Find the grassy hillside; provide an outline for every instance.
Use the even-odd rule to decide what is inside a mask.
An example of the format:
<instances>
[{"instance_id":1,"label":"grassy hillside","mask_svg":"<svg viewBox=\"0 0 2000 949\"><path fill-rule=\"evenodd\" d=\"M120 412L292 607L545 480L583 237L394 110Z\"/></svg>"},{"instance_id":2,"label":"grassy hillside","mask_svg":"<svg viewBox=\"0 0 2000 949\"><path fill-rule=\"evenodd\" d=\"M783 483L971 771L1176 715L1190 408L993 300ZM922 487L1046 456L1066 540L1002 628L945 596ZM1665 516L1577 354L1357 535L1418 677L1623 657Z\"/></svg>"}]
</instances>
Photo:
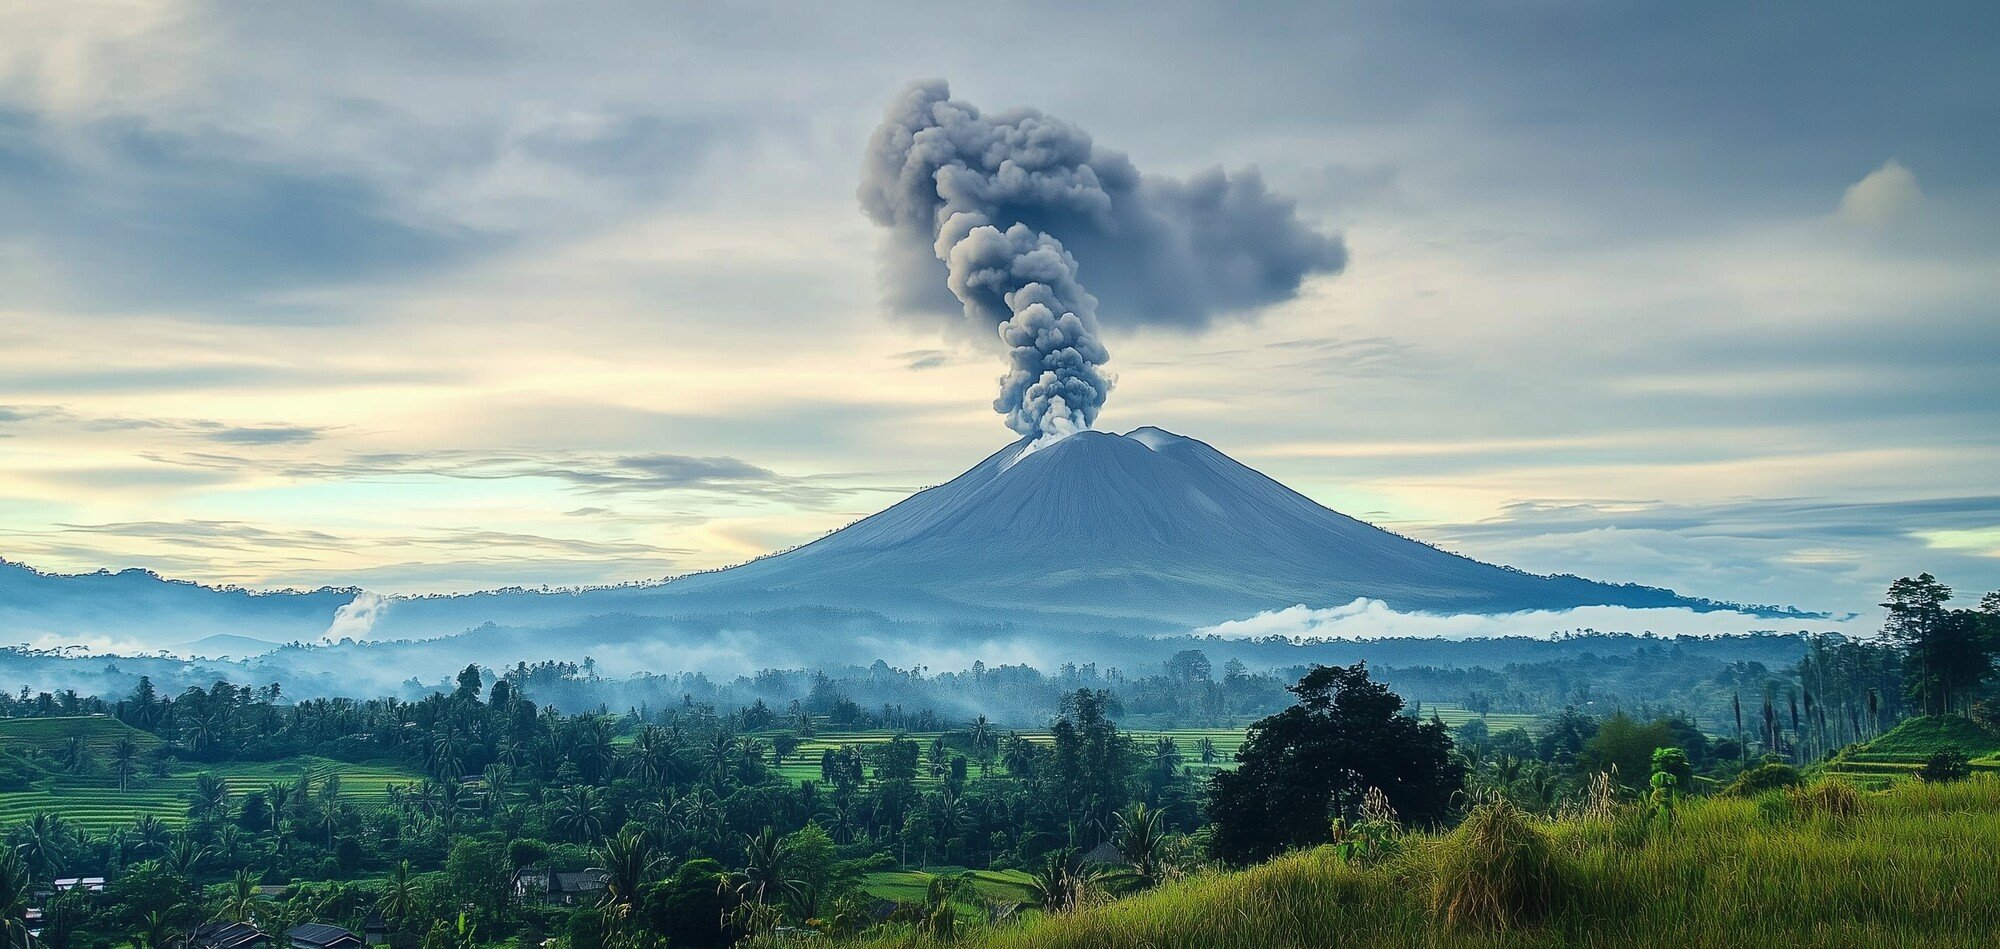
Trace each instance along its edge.
<instances>
[{"instance_id":1,"label":"grassy hillside","mask_svg":"<svg viewBox=\"0 0 2000 949\"><path fill-rule=\"evenodd\" d=\"M1969 756L1974 771L2000 771L2000 737L1960 716L1933 716L1909 719L1871 741L1844 749L1818 769L1823 775L1844 778L1866 788L1905 779L1912 779L1934 753L1953 747Z\"/></svg>"},{"instance_id":2,"label":"grassy hillside","mask_svg":"<svg viewBox=\"0 0 2000 949\"><path fill-rule=\"evenodd\" d=\"M342 798L364 805L388 803L390 785L411 785L422 779L416 774L390 766L350 764L310 756L265 763L238 763L219 765L183 765L169 778L138 777L123 791L109 777L75 778L57 776L45 779L30 791L0 792L0 829L19 823L42 811L56 812L68 822L93 831L128 825L146 814L173 824L183 823L196 775L206 772L219 776L236 796L275 783L294 783L302 773L310 776L314 788L322 787L329 776L339 774Z\"/></svg>"},{"instance_id":3,"label":"grassy hillside","mask_svg":"<svg viewBox=\"0 0 2000 949\"><path fill-rule=\"evenodd\" d=\"M1244 872L1197 878L1070 916L1039 918L974 934L970 944L998 947L1204 949L1328 946L1611 947L1795 945L1989 946L2000 927L2000 891L1990 882L2000 875L2000 780L1983 777L1949 786L1904 782L1885 792L1861 794L1857 812L1842 816L1776 794L1760 800L1715 799L1687 802L1672 826L1647 829L1632 816L1537 823L1560 856L1561 874L1548 918L1509 930L1447 929L1432 915L1428 897L1450 844L1432 837L1410 837L1402 854L1364 870L1344 864L1327 848L1293 855Z\"/></svg>"},{"instance_id":4,"label":"grassy hillside","mask_svg":"<svg viewBox=\"0 0 2000 949\"><path fill-rule=\"evenodd\" d=\"M17 753L32 749L44 754L59 753L72 738L80 737L93 754L102 757L122 738L130 739L141 752L161 744L161 740L149 733L131 727L109 716L87 716L22 718L0 718L0 749Z\"/></svg>"}]
</instances>

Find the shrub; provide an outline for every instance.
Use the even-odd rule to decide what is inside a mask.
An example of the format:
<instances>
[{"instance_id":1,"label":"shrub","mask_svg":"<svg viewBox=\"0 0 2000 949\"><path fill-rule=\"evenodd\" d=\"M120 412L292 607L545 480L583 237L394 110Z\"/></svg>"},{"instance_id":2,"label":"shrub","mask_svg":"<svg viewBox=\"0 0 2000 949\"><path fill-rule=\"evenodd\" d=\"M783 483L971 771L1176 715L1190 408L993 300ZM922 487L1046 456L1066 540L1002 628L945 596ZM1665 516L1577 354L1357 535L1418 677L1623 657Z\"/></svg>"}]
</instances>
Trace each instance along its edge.
<instances>
[{"instance_id":1,"label":"shrub","mask_svg":"<svg viewBox=\"0 0 2000 949\"><path fill-rule=\"evenodd\" d=\"M1935 752L1919 772L1919 776L1926 782L1941 783L1962 780L1970 776L1970 767L1966 754L1954 747L1948 747Z\"/></svg>"},{"instance_id":2,"label":"shrub","mask_svg":"<svg viewBox=\"0 0 2000 949\"><path fill-rule=\"evenodd\" d=\"M1558 898L1562 876L1558 856L1545 835L1517 808L1503 800L1476 808L1458 828L1439 843L1436 870L1431 896L1431 909L1446 925L1504 929L1534 922L1550 913Z\"/></svg>"},{"instance_id":3,"label":"shrub","mask_svg":"<svg viewBox=\"0 0 2000 949\"><path fill-rule=\"evenodd\" d=\"M1745 771L1723 790L1724 795L1738 797L1756 797L1766 792L1796 786L1804 782L1799 771L1790 765L1779 763L1766 763Z\"/></svg>"},{"instance_id":4,"label":"shrub","mask_svg":"<svg viewBox=\"0 0 2000 949\"><path fill-rule=\"evenodd\" d=\"M1848 818L1857 815L1861 808L1861 797L1854 788L1843 781L1829 779L1819 781L1809 785L1795 785L1785 789L1785 797L1795 813L1801 816L1822 815L1835 818Z\"/></svg>"}]
</instances>

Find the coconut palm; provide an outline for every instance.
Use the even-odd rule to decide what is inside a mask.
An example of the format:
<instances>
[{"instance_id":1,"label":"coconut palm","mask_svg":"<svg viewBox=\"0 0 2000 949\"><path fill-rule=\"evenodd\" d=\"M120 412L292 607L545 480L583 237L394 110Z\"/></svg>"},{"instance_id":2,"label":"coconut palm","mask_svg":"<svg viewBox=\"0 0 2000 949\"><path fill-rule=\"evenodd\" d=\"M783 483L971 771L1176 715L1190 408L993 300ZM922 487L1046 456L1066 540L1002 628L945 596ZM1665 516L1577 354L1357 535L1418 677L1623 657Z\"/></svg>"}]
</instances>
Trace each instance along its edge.
<instances>
[{"instance_id":1,"label":"coconut palm","mask_svg":"<svg viewBox=\"0 0 2000 949\"><path fill-rule=\"evenodd\" d=\"M641 900L641 890L651 879L661 859L644 836L635 832L627 831L607 840L598 853L606 873L605 888L598 904L615 928L621 928L637 909Z\"/></svg>"},{"instance_id":2,"label":"coconut palm","mask_svg":"<svg viewBox=\"0 0 2000 949\"><path fill-rule=\"evenodd\" d=\"M13 835L15 846L29 873L38 878L46 879L54 877L76 847L78 840L73 828L54 812L38 812L16 830Z\"/></svg>"},{"instance_id":3,"label":"coconut palm","mask_svg":"<svg viewBox=\"0 0 2000 949\"><path fill-rule=\"evenodd\" d=\"M408 860L401 861L395 871L387 881L377 907L393 930L399 933L416 910L419 896L417 884L411 878L411 866Z\"/></svg>"},{"instance_id":4,"label":"coconut palm","mask_svg":"<svg viewBox=\"0 0 2000 949\"><path fill-rule=\"evenodd\" d=\"M586 784L563 788L559 793L556 814L553 825L556 830L580 841L595 839L603 834L604 808L597 789Z\"/></svg>"},{"instance_id":5,"label":"coconut palm","mask_svg":"<svg viewBox=\"0 0 2000 949\"><path fill-rule=\"evenodd\" d=\"M229 882L216 917L231 922L246 922L251 917L258 899L257 878L247 869L240 869Z\"/></svg>"},{"instance_id":6,"label":"coconut palm","mask_svg":"<svg viewBox=\"0 0 2000 949\"><path fill-rule=\"evenodd\" d=\"M791 876L790 857L781 838L772 827L766 826L756 835L745 835L745 865L732 877L739 900L763 905L795 895L803 884Z\"/></svg>"},{"instance_id":7,"label":"coconut palm","mask_svg":"<svg viewBox=\"0 0 2000 949\"><path fill-rule=\"evenodd\" d=\"M120 791L128 790L131 777L133 775L138 754L138 746L127 736L121 736L112 747L112 760Z\"/></svg>"},{"instance_id":8,"label":"coconut palm","mask_svg":"<svg viewBox=\"0 0 2000 949\"><path fill-rule=\"evenodd\" d=\"M1143 803L1136 803L1117 815L1117 827L1114 837L1114 844L1141 884L1149 886L1159 881L1163 867L1162 860L1165 850L1165 828L1159 811L1148 807Z\"/></svg>"},{"instance_id":9,"label":"coconut palm","mask_svg":"<svg viewBox=\"0 0 2000 949\"><path fill-rule=\"evenodd\" d=\"M12 849L0 849L0 947L7 949L29 949L37 944L29 929L26 919L31 878L26 864Z\"/></svg>"}]
</instances>

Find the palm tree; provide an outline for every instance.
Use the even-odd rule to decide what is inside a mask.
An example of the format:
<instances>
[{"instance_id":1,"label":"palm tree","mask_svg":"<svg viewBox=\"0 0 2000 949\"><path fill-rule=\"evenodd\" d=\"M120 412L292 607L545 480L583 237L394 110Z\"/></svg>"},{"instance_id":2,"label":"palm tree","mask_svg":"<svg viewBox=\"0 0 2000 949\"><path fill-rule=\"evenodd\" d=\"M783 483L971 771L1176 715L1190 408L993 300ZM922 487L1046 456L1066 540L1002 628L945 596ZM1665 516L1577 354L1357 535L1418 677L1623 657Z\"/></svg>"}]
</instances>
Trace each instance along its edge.
<instances>
[{"instance_id":1,"label":"palm tree","mask_svg":"<svg viewBox=\"0 0 2000 949\"><path fill-rule=\"evenodd\" d=\"M159 911L154 911L147 914L144 920L144 929L136 934L137 944L145 949L169 949L174 943L178 934L167 915Z\"/></svg>"},{"instance_id":2,"label":"palm tree","mask_svg":"<svg viewBox=\"0 0 2000 949\"><path fill-rule=\"evenodd\" d=\"M1080 908L1089 900L1090 895L1102 882L1104 874L1100 869L1084 866L1075 851L1067 850L1048 854L1042 867L1032 873L1027 889L1038 905L1048 913L1061 913Z\"/></svg>"},{"instance_id":3,"label":"palm tree","mask_svg":"<svg viewBox=\"0 0 2000 949\"><path fill-rule=\"evenodd\" d=\"M57 814L52 812L38 812L14 831L15 849L20 855L29 873L39 878L52 878L66 861L76 842L75 834L68 824Z\"/></svg>"},{"instance_id":4,"label":"palm tree","mask_svg":"<svg viewBox=\"0 0 2000 949\"><path fill-rule=\"evenodd\" d=\"M280 830L289 810L293 789L289 786L273 782L266 789L266 796L270 804L271 812L271 824L270 829L275 835Z\"/></svg>"},{"instance_id":5,"label":"palm tree","mask_svg":"<svg viewBox=\"0 0 2000 949\"><path fill-rule=\"evenodd\" d=\"M217 913L217 918L233 922L247 922L253 912L258 896L256 877L247 869L240 869L230 882Z\"/></svg>"},{"instance_id":6,"label":"palm tree","mask_svg":"<svg viewBox=\"0 0 2000 949\"><path fill-rule=\"evenodd\" d=\"M797 892L802 883L790 876L789 858L781 837L769 825L755 835L745 835L745 866L735 875L737 895L740 900L762 904L787 897Z\"/></svg>"},{"instance_id":7,"label":"palm tree","mask_svg":"<svg viewBox=\"0 0 2000 949\"><path fill-rule=\"evenodd\" d=\"M30 884L30 876L27 866L14 850L0 848L0 945L8 949L30 949L37 944L28 927L26 919Z\"/></svg>"},{"instance_id":8,"label":"palm tree","mask_svg":"<svg viewBox=\"0 0 2000 949\"><path fill-rule=\"evenodd\" d=\"M596 788L586 785L566 787L560 791L554 827L557 831L566 833L579 840L586 841L599 837L603 831L603 808Z\"/></svg>"},{"instance_id":9,"label":"palm tree","mask_svg":"<svg viewBox=\"0 0 2000 949\"><path fill-rule=\"evenodd\" d=\"M607 840L598 854L607 873L604 891L598 904L615 928L621 928L638 906L641 899L641 888L650 881L654 870L661 861L645 837L635 832L627 831Z\"/></svg>"},{"instance_id":10,"label":"palm tree","mask_svg":"<svg viewBox=\"0 0 2000 949\"><path fill-rule=\"evenodd\" d=\"M957 934L955 898L969 885L969 873L934 874L929 881L921 916L916 927L918 932L939 943L954 942Z\"/></svg>"},{"instance_id":11,"label":"palm tree","mask_svg":"<svg viewBox=\"0 0 2000 949\"><path fill-rule=\"evenodd\" d=\"M129 790L129 783L138 754L138 747L129 736L121 736L112 748L112 759L118 782L119 791Z\"/></svg>"},{"instance_id":12,"label":"palm tree","mask_svg":"<svg viewBox=\"0 0 2000 949\"><path fill-rule=\"evenodd\" d=\"M393 931L400 933L410 917L415 913L418 896L418 887L411 877L411 867L409 861L403 860L387 882L377 907Z\"/></svg>"},{"instance_id":13,"label":"palm tree","mask_svg":"<svg viewBox=\"0 0 2000 949\"><path fill-rule=\"evenodd\" d=\"M134 855L142 857L156 856L165 853L171 841L172 831L164 822L154 815L146 814L138 818L129 832L129 837Z\"/></svg>"},{"instance_id":14,"label":"palm tree","mask_svg":"<svg viewBox=\"0 0 2000 949\"><path fill-rule=\"evenodd\" d=\"M193 878L210 853L206 848L197 846L191 837L184 834L179 837L165 855L162 861L167 868L184 877Z\"/></svg>"},{"instance_id":15,"label":"palm tree","mask_svg":"<svg viewBox=\"0 0 2000 949\"><path fill-rule=\"evenodd\" d=\"M207 816L213 816L219 819L226 818L229 793L225 782L211 773L204 772L196 776L194 788L190 794L189 817L198 819Z\"/></svg>"},{"instance_id":16,"label":"palm tree","mask_svg":"<svg viewBox=\"0 0 2000 949\"><path fill-rule=\"evenodd\" d=\"M1158 882L1162 868L1162 858L1165 848L1165 832L1159 811L1148 807L1143 803L1136 803L1116 816L1118 827L1114 837L1114 843L1123 859L1129 864L1135 877L1145 886Z\"/></svg>"}]
</instances>

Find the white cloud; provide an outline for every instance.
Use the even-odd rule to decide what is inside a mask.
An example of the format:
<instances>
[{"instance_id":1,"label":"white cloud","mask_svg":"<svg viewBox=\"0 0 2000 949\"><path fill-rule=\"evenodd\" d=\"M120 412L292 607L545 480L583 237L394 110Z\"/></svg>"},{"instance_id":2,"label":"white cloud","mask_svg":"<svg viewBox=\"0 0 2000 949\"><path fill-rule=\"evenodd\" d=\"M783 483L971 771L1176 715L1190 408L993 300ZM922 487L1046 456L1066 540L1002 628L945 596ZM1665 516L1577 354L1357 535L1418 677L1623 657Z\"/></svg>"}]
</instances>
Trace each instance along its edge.
<instances>
[{"instance_id":1,"label":"white cloud","mask_svg":"<svg viewBox=\"0 0 2000 949\"><path fill-rule=\"evenodd\" d=\"M1279 636L1290 638L1370 639L1388 637L1430 637L1464 639L1504 636L1547 637L1567 632L1583 631L1702 635L1771 631L1841 632L1850 635L1869 635L1880 625L1876 618L1864 616L1821 620L1777 619L1730 611L1699 612L1682 608L1633 608L1597 606L1555 611L1528 611L1495 615L1398 612L1379 599L1359 598L1342 606L1317 609L1299 605L1197 630L1195 634L1237 639Z\"/></svg>"},{"instance_id":2,"label":"white cloud","mask_svg":"<svg viewBox=\"0 0 2000 949\"><path fill-rule=\"evenodd\" d=\"M1924 197L1915 175L1893 157L1862 179L1846 189L1840 204L1840 213L1844 218L1857 223L1876 225L1887 223L1910 215L1922 206Z\"/></svg>"}]
</instances>

